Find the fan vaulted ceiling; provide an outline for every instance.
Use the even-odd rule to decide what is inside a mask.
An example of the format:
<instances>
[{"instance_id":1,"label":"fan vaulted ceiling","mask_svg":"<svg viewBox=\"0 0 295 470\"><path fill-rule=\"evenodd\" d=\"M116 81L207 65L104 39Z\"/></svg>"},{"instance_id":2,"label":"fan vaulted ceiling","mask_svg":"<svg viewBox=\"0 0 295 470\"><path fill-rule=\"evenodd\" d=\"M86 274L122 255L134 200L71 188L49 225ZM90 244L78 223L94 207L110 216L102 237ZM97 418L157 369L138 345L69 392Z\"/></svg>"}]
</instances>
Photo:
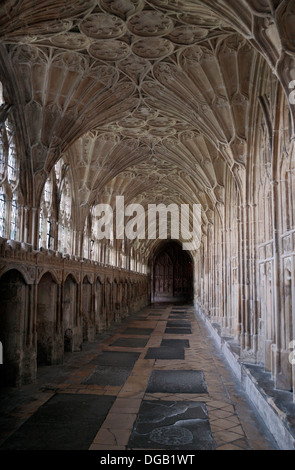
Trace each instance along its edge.
<instances>
[{"instance_id":1,"label":"fan vaulted ceiling","mask_svg":"<svg viewBox=\"0 0 295 470\"><path fill-rule=\"evenodd\" d=\"M290 49L287 26L293 17L293 2L219 0L82 0L3 0L0 7L1 64L1 79L5 86L7 102L13 105L18 116L25 170L22 186L30 195L32 205L36 204L48 174L61 155L68 161L74 176L76 193L83 218L95 202L111 202L116 195L124 195L127 202L201 203L208 221L215 206L224 202L226 165L237 179L247 161L247 145L254 122L252 110L259 95L271 93L272 72L282 58L282 43ZM275 21L277 15L286 20L280 22L283 31L278 31Z\"/></svg>"}]
</instances>

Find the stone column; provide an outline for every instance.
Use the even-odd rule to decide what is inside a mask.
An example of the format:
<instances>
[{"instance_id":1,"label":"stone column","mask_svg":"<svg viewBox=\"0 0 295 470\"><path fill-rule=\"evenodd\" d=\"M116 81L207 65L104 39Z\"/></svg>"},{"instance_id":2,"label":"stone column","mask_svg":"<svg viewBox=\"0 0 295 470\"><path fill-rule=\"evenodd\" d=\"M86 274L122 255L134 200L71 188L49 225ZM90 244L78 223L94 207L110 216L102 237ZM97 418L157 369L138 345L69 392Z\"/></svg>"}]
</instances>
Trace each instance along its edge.
<instances>
[{"instance_id":1,"label":"stone column","mask_svg":"<svg viewBox=\"0 0 295 470\"><path fill-rule=\"evenodd\" d=\"M22 209L24 210L23 225L23 241L24 243L28 243L29 235L29 221L28 223L29 217L29 210L28 206L26 206Z\"/></svg>"},{"instance_id":2,"label":"stone column","mask_svg":"<svg viewBox=\"0 0 295 470\"><path fill-rule=\"evenodd\" d=\"M251 257L250 262L251 287L252 303L251 301L253 316L252 323L253 327L252 338L252 345L254 354L256 359L259 351L259 308L257 300L257 286L256 279L258 274L259 277L259 268L256 257L256 249L255 251L256 243L255 220L255 216L256 204L251 204L250 209L250 231L249 229L250 237L250 253ZM258 265L258 271L255 269Z\"/></svg>"},{"instance_id":3,"label":"stone column","mask_svg":"<svg viewBox=\"0 0 295 470\"><path fill-rule=\"evenodd\" d=\"M274 305L275 327L275 344L272 345L272 353L275 388L280 389L286 389L284 378L281 373L281 351L282 347L281 336L281 313L280 290L280 241L278 225L279 222L278 217L278 181L272 181L272 182L273 222L273 254L274 260L273 264L274 294Z\"/></svg>"},{"instance_id":4,"label":"stone column","mask_svg":"<svg viewBox=\"0 0 295 470\"><path fill-rule=\"evenodd\" d=\"M38 216L39 212L37 208L32 208L31 211L31 243L34 250L38 249L38 241L39 229Z\"/></svg>"}]
</instances>

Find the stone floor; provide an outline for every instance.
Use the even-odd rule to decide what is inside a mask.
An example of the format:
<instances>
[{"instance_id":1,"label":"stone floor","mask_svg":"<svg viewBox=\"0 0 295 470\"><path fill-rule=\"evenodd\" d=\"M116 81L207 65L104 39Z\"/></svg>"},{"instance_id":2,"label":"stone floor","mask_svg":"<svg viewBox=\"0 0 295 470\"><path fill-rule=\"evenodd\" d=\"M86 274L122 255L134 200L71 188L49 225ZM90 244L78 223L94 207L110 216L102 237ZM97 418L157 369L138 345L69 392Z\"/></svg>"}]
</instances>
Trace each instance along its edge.
<instances>
[{"instance_id":1,"label":"stone floor","mask_svg":"<svg viewBox=\"0 0 295 470\"><path fill-rule=\"evenodd\" d=\"M128 450L132 449L173 450L276 450L277 446L247 399L243 390L209 336L203 321L197 317L192 307L175 305L153 305L133 315L98 338L95 343L84 343L82 352L66 354L64 365L38 368L38 381L21 389L2 389L0 393L0 450L20 450L73 450Z\"/></svg>"}]
</instances>

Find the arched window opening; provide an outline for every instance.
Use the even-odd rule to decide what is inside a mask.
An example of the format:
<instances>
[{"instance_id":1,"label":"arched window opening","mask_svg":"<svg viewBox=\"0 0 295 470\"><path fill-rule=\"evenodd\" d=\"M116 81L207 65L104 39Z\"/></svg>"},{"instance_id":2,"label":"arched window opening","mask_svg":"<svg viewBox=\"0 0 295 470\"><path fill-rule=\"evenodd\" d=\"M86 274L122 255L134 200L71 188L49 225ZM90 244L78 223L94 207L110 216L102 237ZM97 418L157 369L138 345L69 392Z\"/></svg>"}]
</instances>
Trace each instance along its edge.
<instances>
[{"instance_id":1,"label":"arched window opening","mask_svg":"<svg viewBox=\"0 0 295 470\"><path fill-rule=\"evenodd\" d=\"M15 137L14 139L15 130L14 126L6 119L0 127L1 128L0 133L0 173L3 179L6 175L8 183L12 186L16 185L18 176L18 169L15 144Z\"/></svg>"},{"instance_id":2,"label":"arched window opening","mask_svg":"<svg viewBox=\"0 0 295 470\"><path fill-rule=\"evenodd\" d=\"M39 248L42 248L43 246L43 242L42 244L44 237L44 216L43 211L44 210L40 209L39 222ZM45 249L45 246L44 247Z\"/></svg>"},{"instance_id":3,"label":"arched window opening","mask_svg":"<svg viewBox=\"0 0 295 470\"><path fill-rule=\"evenodd\" d=\"M39 227L39 247L42 248L40 247L47 249L54 249L54 238L52 235L52 231L51 229L52 223L48 217L45 211L45 214L43 209L40 210Z\"/></svg>"},{"instance_id":4,"label":"arched window opening","mask_svg":"<svg viewBox=\"0 0 295 470\"><path fill-rule=\"evenodd\" d=\"M5 237L5 229L6 211L6 198L5 196L3 187L1 185L0 190L0 235L1 237Z\"/></svg>"},{"instance_id":5,"label":"arched window opening","mask_svg":"<svg viewBox=\"0 0 295 470\"><path fill-rule=\"evenodd\" d=\"M59 239L58 241L59 251L65 254L71 253L71 194L69 182L67 178L63 182L62 188L60 196L59 213Z\"/></svg>"},{"instance_id":6,"label":"arched window opening","mask_svg":"<svg viewBox=\"0 0 295 470\"><path fill-rule=\"evenodd\" d=\"M52 182L50 178L46 181L44 189L44 201L48 209L51 203L52 193Z\"/></svg>"},{"instance_id":7,"label":"arched window opening","mask_svg":"<svg viewBox=\"0 0 295 470\"><path fill-rule=\"evenodd\" d=\"M10 231L10 237L13 241L14 240L17 238L17 232L18 216L18 212L17 201L16 196L14 196L11 205L11 212Z\"/></svg>"},{"instance_id":8,"label":"arched window opening","mask_svg":"<svg viewBox=\"0 0 295 470\"><path fill-rule=\"evenodd\" d=\"M89 253L88 241L87 220L86 220L84 228L83 239L83 257L86 259L88 259L88 251Z\"/></svg>"},{"instance_id":9,"label":"arched window opening","mask_svg":"<svg viewBox=\"0 0 295 470\"><path fill-rule=\"evenodd\" d=\"M5 173L5 147L4 143L5 139L5 130L4 125L1 130L0 147L0 178L2 179Z\"/></svg>"},{"instance_id":10,"label":"arched window opening","mask_svg":"<svg viewBox=\"0 0 295 470\"><path fill-rule=\"evenodd\" d=\"M19 213L18 209L19 191L18 187L19 167L16 151L15 140L15 127L10 120L9 113L7 112L2 115L0 125L0 211L0 236L8 239L17 240L18 238ZM2 90L2 85L0 82L0 105L4 105Z\"/></svg>"},{"instance_id":11,"label":"arched window opening","mask_svg":"<svg viewBox=\"0 0 295 470\"><path fill-rule=\"evenodd\" d=\"M43 191L41 199L40 207L39 228L39 248L54 249L54 238L52 234L52 219L51 221L52 213L52 196L53 192L52 183L52 179L53 178L49 177L46 182Z\"/></svg>"},{"instance_id":12,"label":"arched window opening","mask_svg":"<svg viewBox=\"0 0 295 470\"><path fill-rule=\"evenodd\" d=\"M86 259L94 259L94 240L91 238L92 234L92 229L91 216L87 216L85 222L84 226L83 241L83 257Z\"/></svg>"},{"instance_id":13,"label":"arched window opening","mask_svg":"<svg viewBox=\"0 0 295 470\"><path fill-rule=\"evenodd\" d=\"M89 238L90 236L89 245L89 256L91 260L100 261L101 257L100 253L101 247L99 241L96 236L95 231L95 226L94 219L95 221L94 210L94 206L93 206L90 212L90 214L88 218L89 228Z\"/></svg>"},{"instance_id":14,"label":"arched window opening","mask_svg":"<svg viewBox=\"0 0 295 470\"><path fill-rule=\"evenodd\" d=\"M16 152L14 140L14 130L12 126L7 122L6 121L6 126L5 124L7 134L8 142L8 154L7 175L9 184L12 185L16 184L17 180L17 165Z\"/></svg>"}]
</instances>

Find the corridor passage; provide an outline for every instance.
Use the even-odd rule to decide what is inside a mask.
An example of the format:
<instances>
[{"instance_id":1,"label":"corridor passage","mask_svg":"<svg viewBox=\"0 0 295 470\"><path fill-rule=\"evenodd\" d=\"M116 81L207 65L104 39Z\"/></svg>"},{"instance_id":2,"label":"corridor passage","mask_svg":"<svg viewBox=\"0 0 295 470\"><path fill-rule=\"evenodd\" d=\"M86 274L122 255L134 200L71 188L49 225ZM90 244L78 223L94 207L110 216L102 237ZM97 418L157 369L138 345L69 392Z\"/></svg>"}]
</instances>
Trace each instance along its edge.
<instances>
[{"instance_id":1,"label":"corridor passage","mask_svg":"<svg viewBox=\"0 0 295 470\"><path fill-rule=\"evenodd\" d=\"M132 449L155 450L272 450L277 448L253 408L247 400L245 394L209 336L203 321L196 316L193 307L169 304L155 304L144 309L115 326L93 343L84 343L82 352L66 353L64 365L39 367L37 383L23 387L22 391L15 389L2 389L0 399L0 449L26 450L127 450Z\"/></svg>"}]
</instances>

